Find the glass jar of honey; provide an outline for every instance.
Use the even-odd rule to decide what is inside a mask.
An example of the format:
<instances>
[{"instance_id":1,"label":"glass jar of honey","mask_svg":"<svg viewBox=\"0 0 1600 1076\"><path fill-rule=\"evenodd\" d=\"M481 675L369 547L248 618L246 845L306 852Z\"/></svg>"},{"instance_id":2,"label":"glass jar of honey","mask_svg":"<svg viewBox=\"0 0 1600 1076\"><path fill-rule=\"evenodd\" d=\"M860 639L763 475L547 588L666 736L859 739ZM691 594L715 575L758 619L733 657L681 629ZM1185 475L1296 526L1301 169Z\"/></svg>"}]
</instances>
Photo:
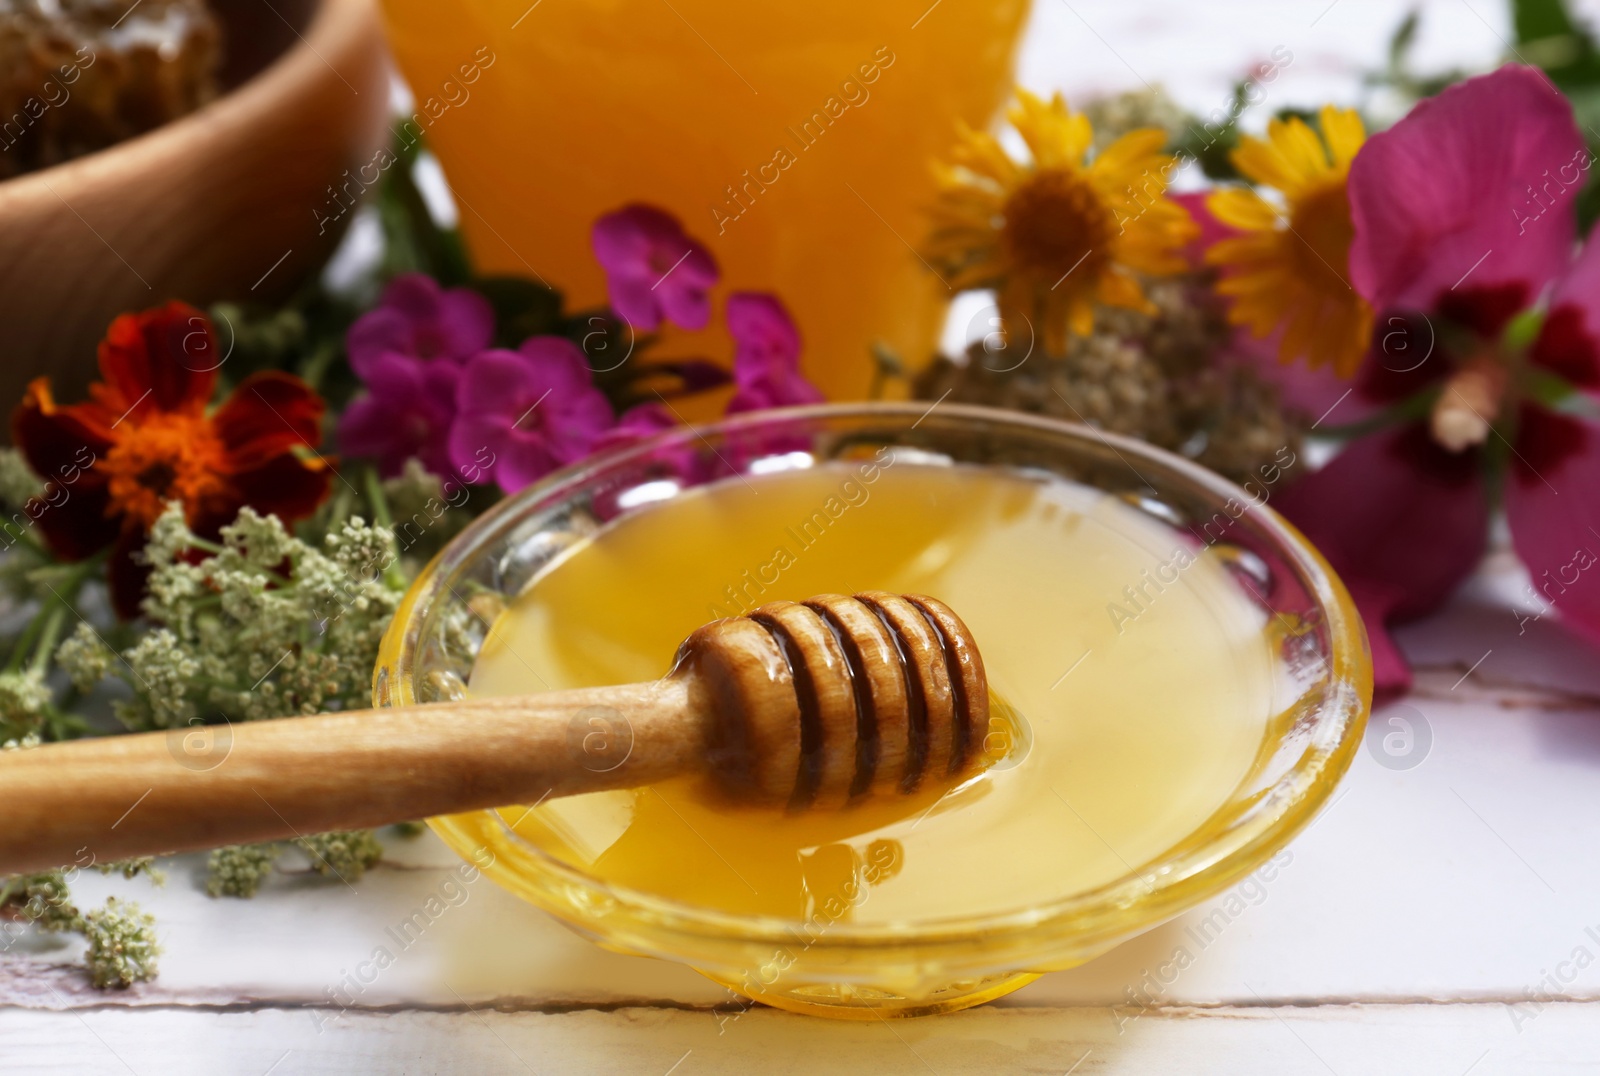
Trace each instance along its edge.
<instances>
[{"instance_id":1,"label":"glass jar of honey","mask_svg":"<svg viewBox=\"0 0 1600 1076\"><path fill-rule=\"evenodd\" d=\"M1028 0L818 0L753 4L716 0L600 0L540 3L529 0L382 0L390 44L417 102L401 134L423 133L440 158L478 269L537 276L565 292L578 310L604 301L604 280L589 250L589 229L599 215L637 201L673 211L712 252L732 288L777 292L790 307L806 341L806 373L833 399L861 398L873 377L870 346L880 340L911 361L930 355L950 292L916 255L935 190L931 163L947 154L959 123L984 128L1008 96L1015 46L1026 18ZM675 342L713 354L728 354L728 342L708 333Z\"/></svg>"}]
</instances>

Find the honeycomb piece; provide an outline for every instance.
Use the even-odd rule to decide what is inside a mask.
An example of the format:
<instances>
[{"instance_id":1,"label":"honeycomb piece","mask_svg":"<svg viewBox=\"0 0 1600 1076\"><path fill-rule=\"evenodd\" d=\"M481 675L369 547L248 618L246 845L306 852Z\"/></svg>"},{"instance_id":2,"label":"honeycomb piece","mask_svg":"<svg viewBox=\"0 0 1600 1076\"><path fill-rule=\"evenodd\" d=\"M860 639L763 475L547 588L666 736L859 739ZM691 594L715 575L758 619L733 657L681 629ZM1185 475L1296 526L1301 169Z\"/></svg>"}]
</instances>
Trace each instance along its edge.
<instances>
[{"instance_id":1,"label":"honeycomb piece","mask_svg":"<svg viewBox=\"0 0 1600 1076\"><path fill-rule=\"evenodd\" d=\"M216 97L221 39L219 24L202 0L0 0L0 178L7 178L90 153L152 129L192 111Z\"/></svg>"}]
</instances>

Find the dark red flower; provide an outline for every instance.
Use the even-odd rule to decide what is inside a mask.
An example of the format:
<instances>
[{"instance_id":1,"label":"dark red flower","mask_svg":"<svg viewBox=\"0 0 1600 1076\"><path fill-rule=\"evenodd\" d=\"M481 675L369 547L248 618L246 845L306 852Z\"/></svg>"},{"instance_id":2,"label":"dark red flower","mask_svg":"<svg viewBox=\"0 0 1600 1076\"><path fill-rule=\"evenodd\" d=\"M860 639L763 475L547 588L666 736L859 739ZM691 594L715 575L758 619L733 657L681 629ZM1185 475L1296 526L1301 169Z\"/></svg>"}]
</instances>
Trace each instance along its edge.
<instances>
[{"instance_id":1,"label":"dark red flower","mask_svg":"<svg viewBox=\"0 0 1600 1076\"><path fill-rule=\"evenodd\" d=\"M115 609L125 619L137 616L148 570L132 559L168 502L181 501L190 528L212 538L246 506L291 522L312 513L328 493L330 471L321 457L303 458L296 450L319 445L324 402L306 383L291 375L270 371L249 376L214 410L208 409L221 363L210 321L195 308L173 302L162 308L116 318L99 348L100 381L90 385L90 400L65 407L55 403L47 377L33 380L12 418L13 438L34 470L59 491L38 507L36 523L56 555L73 562L112 547L108 576Z\"/></svg>"}]
</instances>

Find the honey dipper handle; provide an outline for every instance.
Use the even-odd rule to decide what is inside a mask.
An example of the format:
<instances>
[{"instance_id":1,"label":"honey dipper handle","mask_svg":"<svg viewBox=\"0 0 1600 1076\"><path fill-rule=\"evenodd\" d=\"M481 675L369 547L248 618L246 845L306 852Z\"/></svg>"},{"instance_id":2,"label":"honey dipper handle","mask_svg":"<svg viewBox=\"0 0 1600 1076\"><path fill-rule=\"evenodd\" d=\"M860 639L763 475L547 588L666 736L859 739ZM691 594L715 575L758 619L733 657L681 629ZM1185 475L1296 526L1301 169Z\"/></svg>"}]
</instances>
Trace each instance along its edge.
<instances>
[{"instance_id":1,"label":"honey dipper handle","mask_svg":"<svg viewBox=\"0 0 1600 1076\"><path fill-rule=\"evenodd\" d=\"M493 698L92 739L0 753L0 790L8 823L0 829L0 875L375 826L455 812L538 801L543 798L650 783L703 766L705 743L688 679L670 678L652 683L509 698Z\"/></svg>"}]
</instances>

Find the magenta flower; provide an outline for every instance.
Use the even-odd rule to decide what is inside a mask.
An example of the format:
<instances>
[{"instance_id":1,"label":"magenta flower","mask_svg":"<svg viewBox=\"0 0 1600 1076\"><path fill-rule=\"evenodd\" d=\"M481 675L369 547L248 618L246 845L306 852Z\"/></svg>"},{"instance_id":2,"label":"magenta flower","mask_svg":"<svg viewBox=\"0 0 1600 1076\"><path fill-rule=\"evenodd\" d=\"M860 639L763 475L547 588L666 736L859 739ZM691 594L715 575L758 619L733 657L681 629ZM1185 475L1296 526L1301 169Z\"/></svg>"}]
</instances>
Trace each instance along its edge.
<instances>
[{"instance_id":1,"label":"magenta flower","mask_svg":"<svg viewBox=\"0 0 1600 1076\"><path fill-rule=\"evenodd\" d=\"M1600 644L1600 572L1589 572L1600 546L1600 424L1547 406L1566 395L1600 392L1600 243L1591 242L1574 262L1574 198L1587 175L1588 157L1568 103L1533 69L1511 66L1449 88L1367 143L1352 165L1348 187L1356 236L1349 256L1354 285L1379 313L1373 350L1356 379L1355 394L1369 404L1411 403L1423 418L1356 440L1324 467L1285 491L1273 502L1317 544L1342 576L1360 607L1373 645L1378 693L1390 696L1410 686L1410 670L1387 633L1387 624L1424 615L1438 606L1473 571L1485 550L1492 490L1500 490L1515 549L1541 598L1581 634ZM1545 311L1518 319L1549 290ZM1398 333L1408 346L1398 352L1388 344Z\"/></svg>"},{"instance_id":2,"label":"magenta flower","mask_svg":"<svg viewBox=\"0 0 1600 1076\"><path fill-rule=\"evenodd\" d=\"M595 444L593 451L597 452L643 440L657 433L678 426L678 421L665 405L651 402L639 404L629 409L620 416L614 426L604 432Z\"/></svg>"},{"instance_id":3,"label":"magenta flower","mask_svg":"<svg viewBox=\"0 0 1600 1076\"><path fill-rule=\"evenodd\" d=\"M734 375L736 383L741 385L776 374L797 373L802 343L799 332L783 303L774 294L742 292L729 295L726 311L728 330L735 343Z\"/></svg>"},{"instance_id":4,"label":"magenta flower","mask_svg":"<svg viewBox=\"0 0 1600 1076\"><path fill-rule=\"evenodd\" d=\"M356 320L345 338L350 365L357 375L371 385L373 364L385 354L395 354L421 360L447 359L461 362L490 345L494 330L493 308L483 296L467 288L441 289L433 279L421 274L402 274L389 282L377 307Z\"/></svg>"},{"instance_id":5,"label":"magenta flower","mask_svg":"<svg viewBox=\"0 0 1600 1076\"><path fill-rule=\"evenodd\" d=\"M593 251L607 275L609 300L613 311L638 331L654 331L664 319L686 329L702 329L710 319L709 289L719 280L717 264L705 247L686 235L677 219L661 209L636 203L598 219L591 232Z\"/></svg>"},{"instance_id":6,"label":"magenta flower","mask_svg":"<svg viewBox=\"0 0 1600 1076\"><path fill-rule=\"evenodd\" d=\"M633 466L615 474L611 481L597 490L591 503L591 510L599 520L608 521L626 512L625 501L632 507L645 501L633 502L630 495L643 484L664 479L673 481L683 488L699 485L710 477L695 448L680 445L671 447L660 446ZM624 412L614 427L603 434L593 449L595 453L636 444L666 430L678 428L679 424L670 409L658 403L642 403Z\"/></svg>"},{"instance_id":7,"label":"magenta flower","mask_svg":"<svg viewBox=\"0 0 1600 1076\"><path fill-rule=\"evenodd\" d=\"M400 473L409 458L417 458L427 470L438 475L450 475L452 462L446 445L455 413L455 398L461 367L452 362L424 362L391 352L374 357L368 364L369 392L349 403L339 420L338 437L343 452L376 460L381 476L391 477Z\"/></svg>"},{"instance_id":8,"label":"magenta flower","mask_svg":"<svg viewBox=\"0 0 1600 1076\"><path fill-rule=\"evenodd\" d=\"M731 414L782 407L799 406L823 402L825 397L821 391L801 376L796 374L760 380L737 390L726 408L726 413Z\"/></svg>"},{"instance_id":9,"label":"magenta flower","mask_svg":"<svg viewBox=\"0 0 1600 1076\"><path fill-rule=\"evenodd\" d=\"M448 437L449 457L463 473L479 473L483 480L494 480L506 493L514 493L561 466L587 455L614 421L610 405L594 385L580 348L565 338L545 336L527 340L518 351L489 350L472 357L462 369L455 399L457 413Z\"/></svg>"},{"instance_id":10,"label":"magenta flower","mask_svg":"<svg viewBox=\"0 0 1600 1076\"><path fill-rule=\"evenodd\" d=\"M728 298L726 317L729 330L735 342L734 375L736 391L727 408L729 414L775 407L822 402L823 394L799 373L801 340L798 330L782 302L773 295L762 293L736 293Z\"/></svg>"},{"instance_id":11,"label":"magenta flower","mask_svg":"<svg viewBox=\"0 0 1600 1076\"><path fill-rule=\"evenodd\" d=\"M727 324L735 343L733 379L737 388L726 409L727 415L821 402L824 395L799 373L800 335L785 307L775 296L763 293L739 293L728 297ZM811 449L811 442L804 436L752 429L729 436L727 457L718 460L719 466L741 470L752 460Z\"/></svg>"}]
</instances>

